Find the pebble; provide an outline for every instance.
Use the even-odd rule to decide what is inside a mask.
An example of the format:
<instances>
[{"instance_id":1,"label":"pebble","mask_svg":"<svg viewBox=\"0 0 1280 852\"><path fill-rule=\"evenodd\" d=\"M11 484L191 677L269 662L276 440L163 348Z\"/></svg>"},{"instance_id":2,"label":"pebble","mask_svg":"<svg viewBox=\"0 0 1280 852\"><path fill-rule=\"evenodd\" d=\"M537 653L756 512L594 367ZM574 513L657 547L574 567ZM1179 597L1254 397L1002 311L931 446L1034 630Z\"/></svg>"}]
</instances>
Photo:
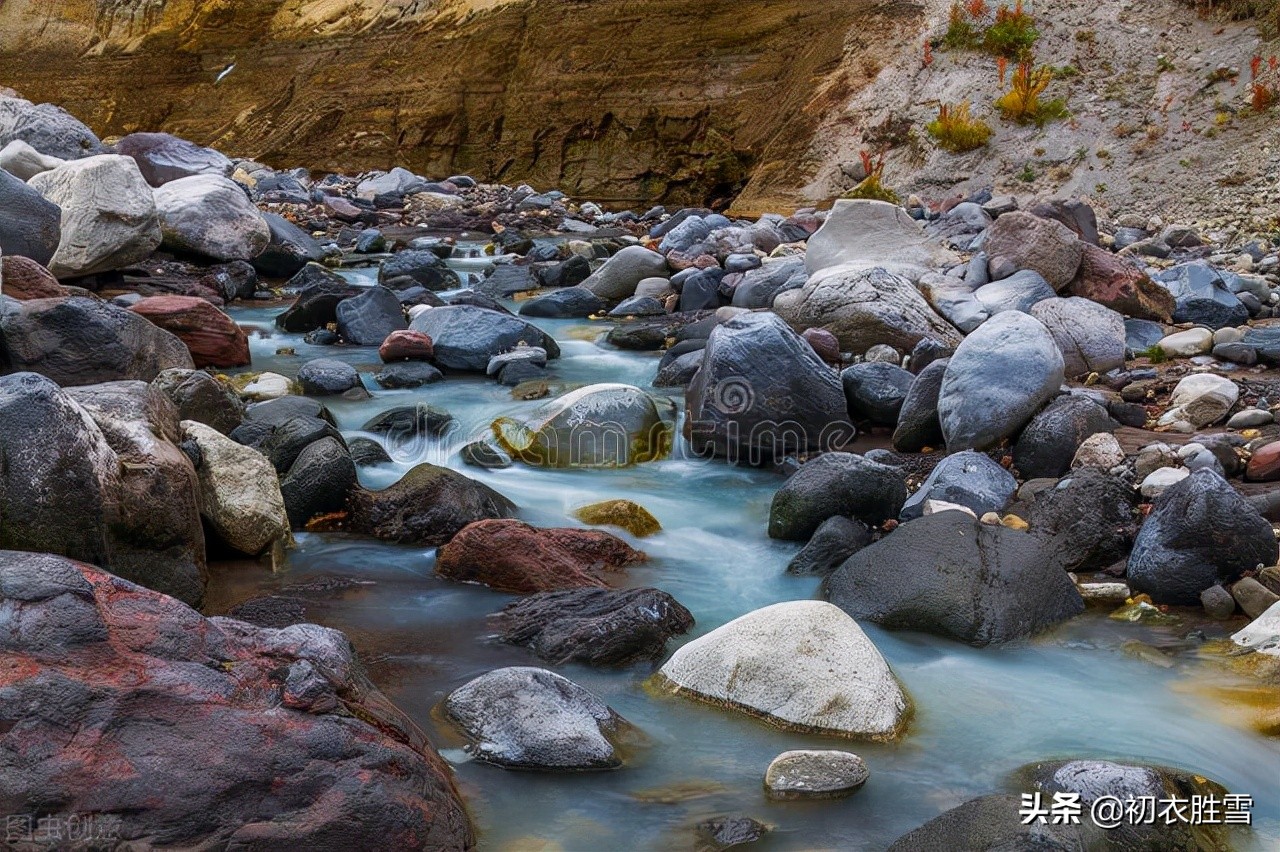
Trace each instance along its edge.
<instances>
[{"instance_id":1,"label":"pebble","mask_svg":"<svg viewBox=\"0 0 1280 852\"><path fill-rule=\"evenodd\" d=\"M1202 328L1194 328L1188 330L1171 334L1160 341L1158 345L1165 355L1172 358L1188 357L1212 351L1214 337L1212 332L1208 329Z\"/></svg>"},{"instance_id":2,"label":"pebble","mask_svg":"<svg viewBox=\"0 0 1280 852\"><path fill-rule=\"evenodd\" d=\"M1185 468L1163 467L1152 472L1142 480L1139 490L1143 497L1152 501L1172 485L1190 475L1190 471Z\"/></svg>"},{"instance_id":3,"label":"pebble","mask_svg":"<svg viewBox=\"0 0 1280 852\"><path fill-rule=\"evenodd\" d=\"M863 786L869 778L869 770L864 760L855 753L832 750L795 750L785 752L775 757L766 770L764 785L770 798L783 800L798 799L827 799L848 796Z\"/></svg>"}]
</instances>

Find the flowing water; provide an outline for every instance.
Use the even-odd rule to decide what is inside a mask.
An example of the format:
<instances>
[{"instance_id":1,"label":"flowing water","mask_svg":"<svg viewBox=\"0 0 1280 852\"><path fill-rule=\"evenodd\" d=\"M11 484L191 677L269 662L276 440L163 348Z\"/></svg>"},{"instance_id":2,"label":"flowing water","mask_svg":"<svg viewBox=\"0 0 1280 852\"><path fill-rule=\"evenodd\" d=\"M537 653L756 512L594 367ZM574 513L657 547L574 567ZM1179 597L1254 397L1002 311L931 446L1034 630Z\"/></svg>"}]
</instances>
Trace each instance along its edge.
<instances>
[{"instance_id":1,"label":"flowing water","mask_svg":"<svg viewBox=\"0 0 1280 852\"><path fill-rule=\"evenodd\" d=\"M485 620L513 597L433 576L434 549L398 546L343 534L300 534L281 571L273 575L254 565L219 571L210 590L211 609L221 611L245 598L309 579L342 575L368 582L311 602L308 618L347 631L388 696L420 725L452 763L486 849L690 849L693 824L711 816L749 815L775 827L757 849L883 849L900 834L969 798L1002 790L1012 770L1035 760L1072 757L1117 758L1174 765L1202 773L1255 798L1253 832L1236 838L1241 849L1280 849L1280 740L1255 733L1209 686L1240 686L1202 660L1183 638L1190 626L1151 627L1111 621L1095 610L1034 641L1001 648L974 649L942 638L863 627L893 667L916 706L907 735L895 744L871 744L783 732L741 715L647 690L648 664L614 671L569 665L554 668L597 694L644 733L622 769L601 773L565 774L508 771L468 760L457 734L433 712L447 692L494 667L545 664L523 648L498 644ZM363 485L384 488L421 460L446 465L491 485L520 506L520 517L536 525L575 525L570 510L601 499L628 498L646 507L663 525L662 533L632 543L651 555L649 563L632 567L620 584L665 589L691 610L698 625L672 647L769 603L815 597L819 580L784 573L797 545L772 541L765 535L770 499L781 481L777 474L687 456L679 446L670 460L617 470L543 470L520 466L489 472L460 464L458 448L485 433L491 419L538 404L512 401L509 390L484 377L450 375L445 381L414 390L384 391L365 373L370 401L326 400L348 438L379 410L423 400L450 411L462 427L440 442L392 446L393 463L360 470ZM849 800L771 804L762 793L763 770L778 752L806 748L849 748L866 758L872 779ZM625 382L649 389L658 355L615 351L598 340L609 326L584 321L538 321L563 347L550 369L557 383L570 387L601 381ZM254 368L292 375L310 357L336 357L363 368L377 364L375 348L315 347L273 328L277 308L232 308L233 317L251 329ZM472 257L456 264L474 271L486 261ZM351 270L352 281L372 282L368 271Z\"/></svg>"}]
</instances>

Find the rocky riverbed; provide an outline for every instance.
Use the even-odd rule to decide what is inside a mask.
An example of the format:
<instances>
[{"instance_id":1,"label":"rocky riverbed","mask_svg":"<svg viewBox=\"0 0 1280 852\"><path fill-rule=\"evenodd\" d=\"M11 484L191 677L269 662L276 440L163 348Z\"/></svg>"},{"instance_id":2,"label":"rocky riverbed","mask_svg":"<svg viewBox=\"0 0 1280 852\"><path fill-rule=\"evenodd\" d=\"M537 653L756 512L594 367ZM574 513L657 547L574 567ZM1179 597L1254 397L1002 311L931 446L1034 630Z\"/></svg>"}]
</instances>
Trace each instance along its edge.
<instances>
[{"instance_id":1,"label":"rocky riverbed","mask_svg":"<svg viewBox=\"0 0 1280 852\"><path fill-rule=\"evenodd\" d=\"M1010 198L855 200L741 221L707 209L608 211L560 193L395 170L347 176L275 169L152 132L105 140L58 107L0 98L0 451L0 805L21 848L177 845L336 848L790 848L1273 848L1280 840L1280 571L1273 519L1280 519L1280 256L1272 233L1224 240L1207 227L1128 215L1107 218L1080 201ZM1216 798L1253 824L1022 824L1020 795L1079 794L1086 810L1104 793L1122 798Z\"/></svg>"}]
</instances>

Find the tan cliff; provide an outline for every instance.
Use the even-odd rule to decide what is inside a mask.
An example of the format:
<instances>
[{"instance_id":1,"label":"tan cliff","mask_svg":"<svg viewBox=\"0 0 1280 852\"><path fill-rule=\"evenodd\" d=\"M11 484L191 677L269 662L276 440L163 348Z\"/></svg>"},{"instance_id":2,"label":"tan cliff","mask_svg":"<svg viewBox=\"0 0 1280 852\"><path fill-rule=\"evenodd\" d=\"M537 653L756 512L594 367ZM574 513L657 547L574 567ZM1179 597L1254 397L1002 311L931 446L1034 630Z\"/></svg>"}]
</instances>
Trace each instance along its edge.
<instances>
[{"instance_id":1,"label":"tan cliff","mask_svg":"<svg viewBox=\"0 0 1280 852\"><path fill-rule=\"evenodd\" d=\"M158 128L273 165L347 171L403 165L436 178L459 172L626 205L733 202L738 211L783 210L832 199L854 184L859 150L888 149L888 184L938 198L988 185L1023 196L1077 195L1105 209L1197 218L1227 209L1257 231L1275 218L1280 200L1280 110L1257 116L1246 107L1249 57L1279 51L1248 24L1201 19L1185 0L1027 0L1041 33L1036 59L1058 69L1050 94L1066 98L1071 117L1043 128L1010 126L990 106L1001 90L993 58L978 52L923 51L947 30L948 0L146 0L6 0L0 4L0 84L66 107L104 136ZM996 131L989 146L964 156L942 152L923 130L940 103L968 100ZM1234 73L1211 80L1220 65Z\"/></svg>"}]
</instances>

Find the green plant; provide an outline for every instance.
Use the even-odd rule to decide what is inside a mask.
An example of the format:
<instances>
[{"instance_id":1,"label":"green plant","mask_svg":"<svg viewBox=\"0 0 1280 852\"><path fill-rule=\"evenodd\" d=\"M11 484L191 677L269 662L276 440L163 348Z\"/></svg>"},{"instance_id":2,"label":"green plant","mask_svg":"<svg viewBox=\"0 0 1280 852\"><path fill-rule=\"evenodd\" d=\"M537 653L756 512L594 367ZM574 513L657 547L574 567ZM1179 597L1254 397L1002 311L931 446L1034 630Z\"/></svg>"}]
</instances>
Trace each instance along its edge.
<instances>
[{"instance_id":1,"label":"green plant","mask_svg":"<svg viewBox=\"0 0 1280 852\"><path fill-rule=\"evenodd\" d=\"M1067 113L1065 102L1060 99L1041 101L1040 97L1047 88L1052 79L1052 70L1044 66L1036 68L1028 61L1023 61L1014 69L1010 90L998 99L994 104L1006 118L1020 124L1044 125L1049 120L1065 117Z\"/></svg>"},{"instance_id":2,"label":"green plant","mask_svg":"<svg viewBox=\"0 0 1280 852\"><path fill-rule=\"evenodd\" d=\"M940 104L937 119L926 124L926 130L945 150L955 153L961 153L974 150L986 144L992 134L991 127L979 119L972 117L969 103L964 101L955 105Z\"/></svg>"},{"instance_id":3,"label":"green plant","mask_svg":"<svg viewBox=\"0 0 1280 852\"><path fill-rule=\"evenodd\" d=\"M1037 176L1030 162L1029 162L1024 165L1022 170L1015 176L1020 180L1027 183L1031 183L1035 181Z\"/></svg>"},{"instance_id":4,"label":"green plant","mask_svg":"<svg viewBox=\"0 0 1280 852\"><path fill-rule=\"evenodd\" d=\"M997 10L995 21L986 31L983 36L983 46L990 53L1011 58L1026 58L1039 37L1039 31L1035 28L1033 16L1023 10L1023 0L1016 0L1013 7L1002 7Z\"/></svg>"},{"instance_id":5,"label":"green plant","mask_svg":"<svg viewBox=\"0 0 1280 852\"><path fill-rule=\"evenodd\" d=\"M1143 357L1147 358L1151 363L1156 364L1162 363L1169 359L1164 350L1157 343L1139 353Z\"/></svg>"},{"instance_id":6,"label":"green plant","mask_svg":"<svg viewBox=\"0 0 1280 852\"><path fill-rule=\"evenodd\" d=\"M1161 54L1156 57L1157 63L1157 71L1161 73L1175 71L1175 65L1163 54Z\"/></svg>"},{"instance_id":7,"label":"green plant","mask_svg":"<svg viewBox=\"0 0 1280 852\"><path fill-rule=\"evenodd\" d=\"M889 188L884 187L882 182L885 165L885 156L883 152L874 158L867 151L861 151L859 155L867 176L856 186L844 195L845 198L878 200L897 204L901 203L899 196Z\"/></svg>"},{"instance_id":8,"label":"green plant","mask_svg":"<svg viewBox=\"0 0 1280 852\"><path fill-rule=\"evenodd\" d=\"M981 35L970 20L965 9L957 2L950 7L948 28L942 40L942 45L948 49L957 50L971 49L979 43Z\"/></svg>"}]
</instances>

